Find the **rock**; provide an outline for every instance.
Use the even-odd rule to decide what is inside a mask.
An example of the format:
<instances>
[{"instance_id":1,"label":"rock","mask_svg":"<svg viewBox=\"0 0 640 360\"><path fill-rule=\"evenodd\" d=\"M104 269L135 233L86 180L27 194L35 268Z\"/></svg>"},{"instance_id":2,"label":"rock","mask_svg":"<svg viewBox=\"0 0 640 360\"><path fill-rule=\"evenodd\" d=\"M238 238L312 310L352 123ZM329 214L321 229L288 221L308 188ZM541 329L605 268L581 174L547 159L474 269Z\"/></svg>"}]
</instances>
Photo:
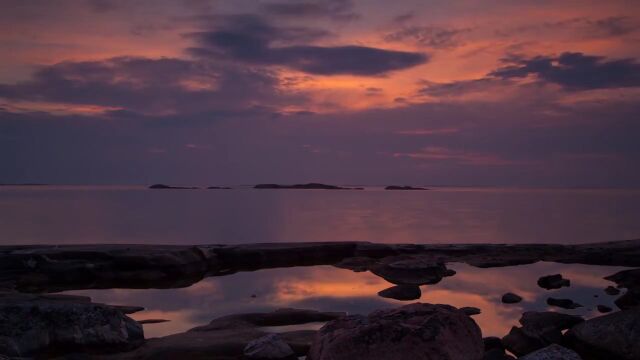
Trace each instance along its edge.
<instances>
[{"instance_id":1,"label":"rock","mask_svg":"<svg viewBox=\"0 0 640 360\"><path fill-rule=\"evenodd\" d=\"M136 306L118 305L108 305L111 307L120 311L125 314L131 314L146 310L145 309L145 308L140 306Z\"/></svg>"},{"instance_id":2,"label":"rock","mask_svg":"<svg viewBox=\"0 0 640 360\"><path fill-rule=\"evenodd\" d=\"M567 341L571 346L575 350L586 359L614 359L635 360L640 359L640 308L633 308L633 309L621 311L590 319L573 327L567 332L566 337Z\"/></svg>"},{"instance_id":3,"label":"rock","mask_svg":"<svg viewBox=\"0 0 640 360\"><path fill-rule=\"evenodd\" d=\"M33 295L15 293L11 294L4 293L0 300L0 353L12 356L33 356L37 357L59 355L69 351L98 352L114 352L130 350L140 345L144 340L142 327L138 323L112 307L78 300L72 296L67 300L59 294L57 299L48 299Z\"/></svg>"},{"instance_id":4,"label":"rock","mask_svg":"<svg viewBox=\"0 0 640 360\"><path fill-rule=\"evenodd\" d=\"M615 282L620 287L627 288L627 292L615 301L615 304L621 309L628 309L640 306L640 269L633 269L631 270L624 270L610 276L605 277L605 279Z\"/></svg>"},{"instance_id":5,"label":"rock","mask_svg":"<svg viewBox=\"0 0 640 360\"><path fill-rule=\"evenodd\" d=\"M378 292L378 295L385 298L390 298L398 300L406 301L419 299L421 296L421 291L419 287L414 285L397 285Z\"/></svg>"},{"instance_id":6,"label":"rock","mask_svg":"<svg viewBox=\"0 0 640 360\"><path fill-rule=\"evenodd\" d=\"M441 281L441 280L448 271L444 264L434 262L430 259L419 257L413 257L411 258L405 258L398 260L395 258L387 259L381 263L372 267L370 271L375 274L394 284L401 285L418 285L435 284Z\"/></svg>"},{"instance_id":7,"label":"rock","mask_svg":"<svg viewBox=\"0 0 640 360\"><path fill-rule=\"evenodd\" d=\"M522 297L519 296L519 295L512 293L509 292L504 294L501 299L501 302L507 304L511 304L518 303L522 301Z\"/></svg>"},{"instance_id":8,"label":"rock","mask_svg":"<svg viewBox=\"0 0 640 360\"><path fill-rule=\"evenodd\" d=\"M476 307L463 307L459 309L469 316L477 315L481 314L481 309L480 309Z\"/></svg>"},{"instance_id":9,"label":"rock","mask_svg":"<svg viewBox=\"0 0 640 360\"><path fill-rule=\"evenodd\" d=\"M484 350L487 351L494 349L497 349L504 350L505 348L501 338L495 337L485 337L484 339L483 337Z\"/></svg>"},{"instance_id":10,"label":"rock","mask_svg":"<svg viewBox=\"0 0 640 360\"><path fill-rule=\"evenodd\" d=\"M288 344L277 334L269 334L252 341L248 343L243 352L246 358L256 360L286 360L297 359L294 352Z\"/></svg>"},{"instance_id":11,"label":"rock","mask_svg":"<svg viewBox=\"0 0 640 360\"><path fill-rule=\"evenodd\" d=\"M149 189L199 189L196 187L183 187L171 186L163 184L156 184L149 186Z\"/></svg>"},{"instance_id":12,"label":"rock","mask_svg":"<svg viewBox=\"0 0 640 360\"><path fill-rule=\"evenodd\" d=\"M522 327L513 327L508 335L502 339L504 346L511 352L516 355L521 356L555 343L562 343L562 331L568 329L584 320L581 317L553 312L524 312L519 321Z\"/></svg>"},{"instance_id":13,"label":"rock","mask_svg":"<svg viewBox=\"0 0 640 360\"><path fill-rule=\"evenodd\" d=\"M575 309L583 306L579 304L570 299L561 299L550 297L546 301L548 305L553 306L554 306L566 309Z\"/></svg>"},{"instance_id":14,"label":"rock","mask_svg":"<svg viewBox=\"0 0 640 360\"><path fill-rule=\"evenodd\" d=\"M324 322L337 319L346 316L346 313L340 312L321 312L312 310L285 308L266 313L250 313L230 315L214 319L207 325L195 327L189 331L209 331L222 328L239 325L244 326L261 327L295 325L313 322Z\"/></svg>"},{"instance_id":15,"label":"rock","mask_svg":"<svg viewBox=\"0 0 640 360\"><path fill-rule=\"evenodd\" d=\"M505 348L503 344L501 339L497 337L487 337L483 338L484 348L485 353L482 359L485 360L510 360L515 358L505 353Z\"/></svg>"},{"instance_id":16,"label":"rock","mask_svg":"<svg viewBox=\"0 0 640 360\"><path fill-rule=\"evenodd\" d=\"M605 305L603 305L599 304L598 306L597 304L597 310L601 313L608 313L612 311L613 310L612 308Z\"/></svg>"},{"instance_id":17,"label":"rock","mask_svg":"<svg viewBox=\"0 0 640 360\"><path fill-rule=\"evenodd\" d=\"M621 291L618 289L612 286L606 286L608 287L604 289L605 293L612 296L619 295Z\"/></svg>"},{"instance_id":18,"label":"rock","mask_svg":"<svg viewBox=\"0 0 640 360\"><path fill-rule=\"evenodd\" d=\"M215 186L210 186L206 188L210 190L213 189L220 189L225 190L232 189L231 187L227 187Z\"/></svg>"},{"instance_id":19,"label":"rock","mask_svg":"<svg viewBox=\"0 0 640 360\"><path fill-rule=\"evenodd\" d=\"M396 186L393 185L385 187L385 190L428 190L430 189L420 187L404 186Z\"/></svg>"},{"instance_id":20,"label":"rock","mask_svg":"<svg viewBox=\"0 0 640 360\"><path fill-rule=\"evenodd\" d=\"M254 189L310 189L333 190L361 190L364 188L353 188L343 187L318 183L308 183L306 184L285 185L275 184L259 184L254 186Z\"/></svg>"},{"instance_id":21,"label":"rock","mask_svg":"<svg viewBox=\"0 0 640 360\"><path fill-rule=\"evenodd\" d=\"M562 287L570 287L570 280L563 278L561 274L554 274L556 275L551 275L540 277L537 283L540 287L548 290L553 289L558 289Z\"/></svg>"},{"instance_id":22,"label":"rock","mask_svg":"<svg viewBox=\"0 0 640 360\"><path fill-rule=\"evenodd\" d=\"M498 349L492 349L485 352L482 358L482 360L515 360L515 358L511 356L506 354L504 350Z\"/></svg>"},{"instance_id":23,"label":"rock","mask_svg":"<svg viewBox=\"0 0 640 360\"><path fill-rule=\"evenodd\" d=\"M583 360L577 353L572 350L566 348L556 344L552 344L552 345L536 351L525 356L519 359L526 360Z\"/></svg>"},{"instance_id":24,"label":"rock","mask_svg":"<svg viewBox=\"0 0 640 360\"><path fill-rule=\"evenodd\" d=\"M394 309L376 311L366 316L348 316L328 323L320 329L307 356L307 360L388 360L397 359L401 355L404 359L425 360L480 360L483 355L483 344L480 329L472 319L463 312L451 306L415 303Z\"/></svg>"},{"instance_id":25,"label":"rock","mask_svg":"<svg viewBox=\"0 0 640 360\"><path fill-rule=\"evenodd\" d=\"M169 322L171 320L161 319L144 319L142 320L138 320L137 322L142 325L149 324L153 324Z\"/></svg>"}]
</instances>

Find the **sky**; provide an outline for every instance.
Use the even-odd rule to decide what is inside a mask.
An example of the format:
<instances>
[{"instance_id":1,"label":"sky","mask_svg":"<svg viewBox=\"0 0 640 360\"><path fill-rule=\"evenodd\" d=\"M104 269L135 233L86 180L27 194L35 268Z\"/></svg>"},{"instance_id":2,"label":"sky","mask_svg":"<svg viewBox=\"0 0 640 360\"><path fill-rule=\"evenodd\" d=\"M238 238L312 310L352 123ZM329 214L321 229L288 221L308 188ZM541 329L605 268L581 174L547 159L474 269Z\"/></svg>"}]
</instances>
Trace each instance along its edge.
<instances>
[{"instance_id":1,"label":"sky","mask_svg":"<svg viewBox=\"0 0 640 360\"><path fill-rule=\"evenodd\" d=\"M372 185L397 184L469 186L636 187L640 184L640 1L465 0L320 0L316 1L116 0L0 0L0 183L109 184L236 184L317 182Z\"/></svg>"}]
</instances>

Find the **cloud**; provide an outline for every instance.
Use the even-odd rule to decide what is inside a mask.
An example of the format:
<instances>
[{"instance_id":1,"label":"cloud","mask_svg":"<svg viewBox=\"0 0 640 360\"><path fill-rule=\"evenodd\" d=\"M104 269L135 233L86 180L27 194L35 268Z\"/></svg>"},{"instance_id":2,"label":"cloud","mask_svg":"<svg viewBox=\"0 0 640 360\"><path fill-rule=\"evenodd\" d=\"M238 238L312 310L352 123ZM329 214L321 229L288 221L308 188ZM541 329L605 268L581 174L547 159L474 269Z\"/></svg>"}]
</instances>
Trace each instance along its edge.
<instances>
[{"instance_id":1,"label":"cloud","mask_svg":"<svg viewBox=\"0 0 640 360\"><path fill-rule=\"evenodd\" d=\"M393 157L405 157L419 160L430 161L442 161L458 163L462 165L483 166L500 166L523 165L530 164L529 162L519 161L506 159L494 154L471 152L440 147L428 146L430 147L425 147L416 152L408 153L394 153Z\"/></svg>"},{"instance_id":2,"label":"cloud","mask_svg":"<svg viewBox=\"0 0 640 360\"><path fill-rule=\"evenodd\" d=\"M512 56L502 60L508 65L493 71L488 76L503 79L515 79L533 76L542 81L557 84L568 90L585 90L609 88L619 88L640 86L640 65L633 59L606 60L604 57L587 55L580 53L566 52L557 57L543 56L538 56L531 58L526 58L518 56Z\"/></svg>"},{"instance_id":3,"label":"cloud","mask_svg":"<svg viewBox=\"0 0 640 360\"><path fill-rule=\"evenodd\" d=\"M271 2L262 4L263 10L268 14L286 17L292 17L296 18L307 17L315 18L320 17L327 17L334 20L345 21L353 20L359 18L359 15L353 11L353 3L349 0L325 0L323 1L307 2L301 1L289 2Z\"/></svg>"},{"instance_id":4,"label":"cloud","mask_svg":"<svg viewBox=\"0 0 640 360\"><path fill-rule=\"evenodd\" d=\"M223 57L229 60L264 66L282 66L313 74L322 75L348 74L353 75L381 75L391 71L409 68L427 62L428 58L425 54L414 52L396 51L356 45L338 46L325 46L305 45L329 34L325 31L302 27L278 27L270 24L260 17L248 16L231 16L222 21L222 26L210 31L188 34L190 38L195 38L200 46L190 48L189 52L197 57L210 59ZM303 43L304 45L289 45Z\"/></svg>"},{"instance_id":5,"label":"cloud","mask_svg":"<svg viewBox=\"0 0 640 360\"><path fill-rule=\"evenodd\" d=\"M399 30L389 33L384 36L385 41L390 42L404 42L408 41L421 46L429 47L438 49L451 48L455 47L461 44L461 35L467 33L472 30L466 28L462 29L448 28L433 26L406 26Z\"/></svg>"},{"instance_id":6,"label":"cloud","mask_svg":"<svg viewBox=\"0 0 640 360\"><path fill-rule=\"evenodd\" d=\"M551 21L533 24L526 24L508 28L496 30L496 35L504 37L516 36L521 37L527 34L531 34L537 38L544 35L553 36L557 38L559 36L570 36L571 38L594 39L598 39L616 37L622 37L633 33L640 28L638 22L632 18L627 16L610 16L605 18L593 19L582 17L572 18L556 21Z\"/></svg>"}]
</instances>

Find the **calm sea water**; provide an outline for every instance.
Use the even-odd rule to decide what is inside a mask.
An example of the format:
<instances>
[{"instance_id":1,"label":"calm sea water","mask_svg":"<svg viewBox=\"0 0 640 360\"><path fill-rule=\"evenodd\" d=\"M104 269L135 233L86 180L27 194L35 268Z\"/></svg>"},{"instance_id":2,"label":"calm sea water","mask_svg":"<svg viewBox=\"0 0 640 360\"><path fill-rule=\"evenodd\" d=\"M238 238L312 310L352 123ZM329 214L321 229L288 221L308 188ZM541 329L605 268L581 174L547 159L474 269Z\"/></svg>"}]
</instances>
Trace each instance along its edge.
<instances>
[{"instance_id":1,"label":"calm sea water","mask_svg":"<svg viewBox=\"0 0 640 360\"><path fill-rule=\"evenodd\" d=\"M396 243L474 243L481 242L504 243L577 243L640 238L640 190L600 190L457 188L438 188L428 191L385 191L380 188L370 187L363 191L289 190L256 190L246 187L230 190L149 190L144 187L85 186L66 186L18 187L2 186L0 190L0 244L142 243L155 244L178 244L307 241L342 241L351 240Z\"/></svg>"}]
</instances>

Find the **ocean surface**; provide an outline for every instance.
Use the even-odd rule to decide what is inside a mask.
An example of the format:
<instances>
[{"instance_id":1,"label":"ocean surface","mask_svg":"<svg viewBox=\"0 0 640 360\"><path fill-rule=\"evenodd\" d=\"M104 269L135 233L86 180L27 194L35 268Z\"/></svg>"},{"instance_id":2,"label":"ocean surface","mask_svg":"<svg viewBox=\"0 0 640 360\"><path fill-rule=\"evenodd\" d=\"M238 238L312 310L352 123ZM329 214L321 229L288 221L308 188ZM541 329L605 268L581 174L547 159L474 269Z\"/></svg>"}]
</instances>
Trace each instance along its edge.
<instances>
[{"instance_id":1,"label":"ocean surface","mask_svg":"<svg viewBox=\"0 0 640 360\"><path fill-rule=\"evenodd\" d=\"M258 190L245 186L229 190L150 190L143 186L0 186L0 245L21 244L78 244L101 243L190 244L320 241L365 241L393 243L579 243L640 238L640 190L602 189L512 189L490 188L433 188L427 191L387 191L380 187L368 187L364 190Z\"/></svg>"}]
</instances>

